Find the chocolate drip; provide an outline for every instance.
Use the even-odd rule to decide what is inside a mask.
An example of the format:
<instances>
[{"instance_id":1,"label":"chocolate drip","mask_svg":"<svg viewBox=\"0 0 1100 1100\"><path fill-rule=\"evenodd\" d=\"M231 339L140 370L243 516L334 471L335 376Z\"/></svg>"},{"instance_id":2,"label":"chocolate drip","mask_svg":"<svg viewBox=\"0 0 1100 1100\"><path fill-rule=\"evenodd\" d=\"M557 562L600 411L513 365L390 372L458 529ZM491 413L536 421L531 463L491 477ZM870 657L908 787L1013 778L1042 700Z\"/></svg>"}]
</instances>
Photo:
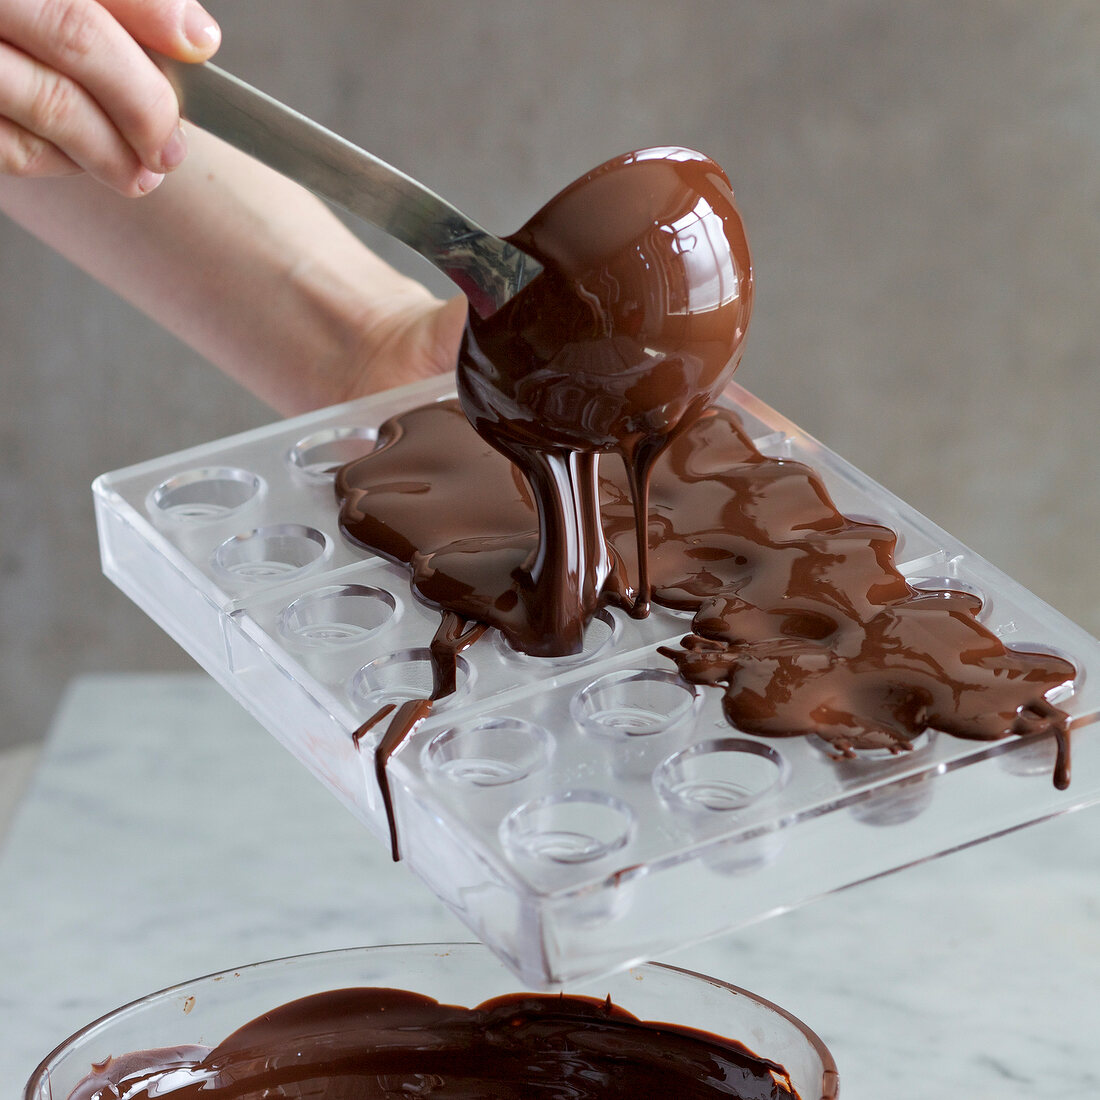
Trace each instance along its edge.
<instances>
[{"instance_id":1,"label":"chocolate drip","mask_svg":"<svg viewBox=\"0 0 1100 1100\"><path fill-rule=\"evenodd\" d=\"M540 541L537 556L521 567L533 616L519 648L543 656L580 652L584 625L598 605L612 568L605 546L596 497L597 458L602 453L616 453L627 466L636 504L637 574L633 614L645 615L650 594L645 546L646 487L652 465L667 443L711 403L737 366L752 304L751 259L730 183L719 167L701 154L675 147L642 150L610 161L568 186L509 240L544 263L544 272L492 317L470 316L456 370L461 406L480 435L515 463L529 482L536 504Z\"/></svg>"},{"instance_id":2,"label":"chocolate drip","mask_svg":"<svg viewBox=\"0 0 1100 1100\"><path fill-rule=\"evenodd\" d=\"M69 1100L101 1100L121 1096L141 1100L170 1095L181 1100L336 1097L382 1100L399 1096L430 1096L445 1100L519 1100L536 1096L554 1100L640 1100L675 1097L681 1100L722 1096L747 1100L799 1100L786 1071L735 1041L678 1025L643 1021L609 1002L586 997L515 994L499 997L474 1008L446 1005L419 994L394 989L358 988L321 993L286 1004L246 1024L213 1049L192 1047L127 1054L97 1067L72 1093Z\"/></svg>"},{"instance_id":3,"label":"chocolate drip","mask_svg":"<svg viewBox=\"0 0 1100 1100\"><path fill-rule=\"evenodd\" d=\"M755 449L733 412L714 407L667 446L651 472L648 539L654 602L695 613L691 632L678 648L662 650L696 683L723 685L725 715L740 730L768 738L816 733L843 754L865 749L905 750L927 728L978 740L1053 733L1065 742L1068 717L1044 698L1050 690L1076 677L1075 667L1061 658L1009 648L979 621L980 598L965 592L916 590L894 565L895 534L887 528L846 517L836 509L817 473L802 463L765 457ZM539 551L535 506L513 468L471 431L455 402L442 402L405 414L383 427L379 450L340 472L341 525L349 538L411 568L413 589L426 602L502 629L511 644L522 650L531 630L524 565ZM603 524L614 577L636 570L634 502L623 472L613 470L599 480ZM633 592L605 588L604 599L621 602ZM1068 781L1068 762L1063 753L1056 780Z\"/></svg>"},{"instance_id":4,"label":"chocolate drip","mask_svg":"<svg viewBox=\"0 0 1100 1100\"><path fill-rule=\"evenodd\" d=\"M451 400L416 409L381 426L377 449L364 459L345 467L337 476L336 493L342 504L339 522L346 537L355 544L410 568L413 588L418 597L431 606L448 609L465 620L487 623L500 628L516 650L542 655L547 625L576 614L576 590L570 590L557 600L554 588L543 593L530 580L540 556L539 525L534 496L513 466L472 431L459 405ZM580 628L610 590L613 597L621 570L608 554L608 582L590 596L588 612L580 621ZM597 491L594 484L591 491L595 508Z\"/></svg>"},{"instance_id":5,"label":"chocolate drip","mask_svg":"<svg viewBox=\"0 0 1100 1100\"><path fill-rule=\"evenodd\" d=\"M376 452L340 471L336 483L343 532L355 543L410 567L414 591L431 605L500 629L514 649L541 657L581 652L585 625L601 603L616 603L643 617L651 601L695 612L692 631L679 648L662 650L690 681L723 686L725 715L740 730L770 738L816 733L845 755L864 749L903 750L928 727L979 740L1054 732L1061 744L1055 782L1068 783L1067 716L1048 702L1045 693L1075 676L1073 666L1058 658L1010 650L977 621L981 601L965 593L917 591L896 571L892 531L840 515L817 476L802 464L768 459L756 452L731 413L708 409L737 365L753 299L751 259L728 179L712 161L688 150L664 147L616 158L569 186L510 239L543 263L544 272L492 317L470 316L457 367L458 402L478 434L467 430L454 403L414 411L383 426ZM600 469L596 461L607 452L620 456L623 470Z\"/></svg>"},{"instance_id":6,"label":"chocolate drip","mask_svg":"<svg viewBox=\"0 0 1100 1100\"><path fill-rule=\"evenodd\" d=\"M1011 735L1065 734L1068 716L1045 699L1046 693L1076 676L1074 666L1059 657L1010 649L977 619L982 600L966 592L917 590L910 586L894 565L895 534L886 528L846 517L835 508L820 477L805 464L760 456L731 413L714 409L672 447L651 481L656 599L671 606L696 609L692 630L677 650L663 649L685 677L699 684L724 684L724 714L736 729L768 738L816 733L845 755L868 749L905 750L927 728L974 740L995 740ZM607 507L609 542L625 556L631 544L613 490ZM1068 782L1067 760L1055 780Z\"/></svg>"},{"instance_id":7,"label":"chocolate drip","mask_svg":"<svg viewBox=\"0 0 1100 1100\"><path fill-rule=\"evenodd\" d=\"M391 718L374 753L374 769L389 827L392 858L396 861L400 859L400 853L392 795L388 779L388 766L391 756L432 712L434 703L456 691L458 655L480 638L487 628L487 623L472 621L444 608L439 626L429 648L433 677L433 690L429 697L408 699L400 705L390 703L380 708L352 734L353 743L358 750L362 740L386 718Z\"/></svg>"}]
</instances>

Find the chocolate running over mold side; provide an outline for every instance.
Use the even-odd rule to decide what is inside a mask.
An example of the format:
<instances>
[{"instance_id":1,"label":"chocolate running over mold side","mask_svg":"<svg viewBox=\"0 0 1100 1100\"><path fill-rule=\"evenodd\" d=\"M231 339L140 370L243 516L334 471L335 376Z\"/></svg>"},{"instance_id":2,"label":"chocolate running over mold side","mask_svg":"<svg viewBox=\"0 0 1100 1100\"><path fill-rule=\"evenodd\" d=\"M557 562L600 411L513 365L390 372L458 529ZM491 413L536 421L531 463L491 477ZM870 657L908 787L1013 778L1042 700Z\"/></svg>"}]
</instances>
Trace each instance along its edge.
<instances>
[{"instance_id":1,"label":"chocolate running over mold side","mask_svg":"<svg viewBox=\"0 0 1100 1100\"><path fill-rule=\"evenodd\" d=\"M443 609L440 624L429 646L434 688L428 698L411 698L399 705L392 702L381 707L352 733L353 744L358 752L363 738L386 719L391 718L374 752L374 770L388 824L392 857L395 862L400 859L399 841L388 769L390 758L429 716L438 701L454 693L457 686L457 659L459 654L479 639L488 628L488 624L463 618L450 610Z\"/></svg>"},{"instance_id":2,"label":"chocolate running over mold side","mask_svg":"<svg viewBox=\"0 0 1100 1100\"><path fill-rule=\"evenodd\" d=\"M887 528L851 519L838 512L818 474L802 463L766 457L755 449L734 412L715 406L674 439L653 466L648 537L655 603L695 613L691 632L678 647L663 650L688 680L723 687L725 717L740 730L769 738L817 733L845 756L866 749L906 750L926 728L980 741L1052 733L1061 744L1055 782L1068 783L1068 716L1045 699L1048 692L1077 676L1073 665L1059 657L1010 649L976 618L982 602L970 593L916 590L894 565L895 534ZM413 591L425 602L501 629L517 649L528 632L524 563L539 551L533 499L512 467L470 428L455 402L441 402L404 414L383 428L383 447L339 472L340 525L349 539L410 568ZM622 471L611 470L600 480L601 508L608 549L617 571L636 567L633 501Z\"/></svg>"},{"instance_id":3,"label":"chocolate running over mold side","mask_svg":"<svg viewBox=\"0 0 1100 1100\"><path fill-rule=\"evenodd\" d=\"M320 993L285 1004L244 1025L213 1049L193 1047L130 1053L98 1066L70 1095L69 1100L125 1095L134 1100L170 1095L182 1100L216 1100L220 1096L353 1096L367 1100L404 1095L436 1095L461 1100L520 1100L531 1095L568 1096L573 1100L641 1100L671 1097L687 1100L724 1096L740 1100L799 1100L786 1070L736 1041L678 1025L641 1020L607 1000L576 996L521 993L500 996L473 1008L444 1004L414 992L380 988L354 988Z\"/></svg>"}]
</instances>

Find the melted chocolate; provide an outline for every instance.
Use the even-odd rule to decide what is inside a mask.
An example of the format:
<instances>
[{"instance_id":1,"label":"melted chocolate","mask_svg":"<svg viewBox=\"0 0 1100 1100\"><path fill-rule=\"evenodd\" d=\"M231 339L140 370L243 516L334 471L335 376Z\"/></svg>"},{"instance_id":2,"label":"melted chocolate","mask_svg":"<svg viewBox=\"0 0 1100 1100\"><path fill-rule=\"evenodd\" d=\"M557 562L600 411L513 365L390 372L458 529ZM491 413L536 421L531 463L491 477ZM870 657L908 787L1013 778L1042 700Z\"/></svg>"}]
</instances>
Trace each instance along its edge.
<instances>
[{"instance_id":1,"label":"melted chocolate","mask_svg":"<svg viewBox=\"0 0 1100 1100\"><path fill-rule=\"evenodd\" d=\"M725 685L724 712L732 726L763 738L815 734L846 756L858 750L908 750L915 738L930 728L968 739L990 741L1008 736L1053 733L1061 739L1055 784L1068 785L1068 716L1047 702L1046 693L1076 676L1075 666L1059 657L1009 648L977 619L982 600L967 592L915 590L895 568L896 534L887 528L847 517L837 510L818 474L803 463L762 457L731 412L714 408L671 448L653 476L650 536L659 603L697 612L680 649L662 649L689 681ZM610 484L604 509L610 542L625 557L631 550L625 503Z\"/></svg>"},{"instance_id":2,"label":"melted chocolate","mask_svg":"<svg viewBox=\"0 0 1100 1100\"><path fill-rule=\"evenodd\" d=\"M434 702L453 693L456 687L458 654L477 640L487 629L487 623L470 621L449 610L444 610L440 625L429 647L433 674L433 690L428 698L407 700L398 707L394 703L383 706L353 733L353 742L358 750L362 740L385 719L394 714L374 751L374 767L389 827L392 857L396 862L400 857L392 796L387 777L389 758L432 712Z\"/></svg>"},{"instance_id":3,"label":"melted chocolate","mask_svg":"<svg viewBox=\"0 0 1100 1100\"><path fill-rule=\"evenodd\" d=\"M639 540L644 532L650 466L672 437L711 404L737 366L752 306L751 257L728 178L711 159L679 147L641 150L609 161L567 187L509 239L544 264L543 273L491 317L470 316L458 361L457 382L461 405L479 434L516 464L531 485L541 537L538 554L521 565L517 590L524 608L517 647L530 654L559 655L580 652L585 624L598 605L611 570L600 521L596 486L597 454L616 452L626 465ZM643 541L633 611L644 616L650 589Z\"/></svg>"},{"instance_id":4,"label":"melted chocolate","mask_svg":"<svg viewBox=\"0 0 1100 1100\"><path fill-rule=\"evenodd\" d=\"M915 591L895 568L893 532L839 514L816 473L799 463L766 458L755 450L732 413L709 407L737 364L753 300L751 259L728 180L712 161L685 149L646 150L611 161L569 186L510 239L544 263L544 272L493 316L468 321L457 369L459 401L416 410L383 425L376 452L338 472L341 528L351 541L410 568L414 592L461 624L492 624L522 653L545 656L580 652L585 624L603 602L646 615L650 600L696 613L681 648L661 650L694 683L724 685L724 710L732 725L769 738L815 733L845 756L863 749L902 750L929 727L979 741L1052 732L1060 739L1055 783L1069 783L1067 716L1047 702L1046 692L1076 676L1072 665L1056 657L1010 650L976 619L982 602L968 593ZM384 737L378 776L388 803L385 761L428 711L405 707ZM620 456L622 471L597 466L601 453Z\"/></svg>"},{"instance_id":5,"label":"melted chocolate","mask_svg":"<svg viewBox=\"0 0 1100 1100\"><path fill-rule=\"evenodd\" d=\"M610 1002L583 997L515 994L497 998L472 1009L443 1004L416 993L392 989L358 988L322 993L286 1004L248 1023L215 1048L187 1047L126 1054L99 1066L73 1091L69 1100L143 1099L168 1095L183 1100L333 1097L382 1100L408 1096L429 1096L443 1100L521 1100L535 1096L556 1100L629 1100L731 1097L743 1100L798 1100L786 1071L734 1041L677 1025L642 1021Z\"/></svg>"},{"instance_id":6,"label":"melted chocolate","mask_svg":"<svg viewBox=\"0 0 1100 1100\"><path fill-rule=\"evenodd\" d=\"M770 738L815 733L844 754L867 749L904 750L929 727L979 741L1052 732L1063 739L1056 782L1067 783L1066 715L1046 702L1045 693L1075 677L1075 668L1059 657L1010 649L978 620L982 601L967 592L916 590L894 566L895 534L887 528L846 517L836 509L817 473L802 463L765 457L755 449L732 411L714 407L679 434L660 456L651 474L648 540L654 602L695 613L691 634L667 653L687 679L725 687L725 715L740 730ZM456 402L441 402L406 413L382 427L377 450L340 472L341 526L351 540L410 568L414 592L427 603L499 628L518 649L528 630L525 565L540 552L536 509L517 471L471 430ZM613 577L636 570L633 502L625 475L612 469L600 481L601 510ZM604 589L604 599L622 601L630 589Z\"/></svg>"}]
</instances>

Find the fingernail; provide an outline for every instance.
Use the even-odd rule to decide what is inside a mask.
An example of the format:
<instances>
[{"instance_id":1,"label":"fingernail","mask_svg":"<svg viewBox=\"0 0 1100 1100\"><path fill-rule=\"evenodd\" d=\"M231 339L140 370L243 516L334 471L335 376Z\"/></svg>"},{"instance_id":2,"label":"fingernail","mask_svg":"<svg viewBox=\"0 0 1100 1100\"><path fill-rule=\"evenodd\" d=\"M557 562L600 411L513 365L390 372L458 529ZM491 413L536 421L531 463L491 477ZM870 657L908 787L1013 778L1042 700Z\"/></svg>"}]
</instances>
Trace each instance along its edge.
<instances>
[{"instance_id":1,"label":"fingernail","mask_svg":"<svg viewBox=\"0 0 1100 1100\"><path fill-rule=\"evenodd\" d=\"M187 142L182 128L178 127L162 149L160 159L162 168L167 172L172 170L179 166L185 158L187 153Z\"/></svg>"},{"instance_id":2,"label":"fingernail","mask_svg":"<svg viewBox=\"0 0 1100 1100\"><path fill-rule=\"evenodd\" d=\"M148 169L142 169L137 178L137 185L139 192L143 195L147 194L156 189L164 179L164 174L154 172Z\"/></svg>"},{"instance_id":3,"label":"fingernail","mask_svg":"<svg viewBox=\"0 0 1100 1100\"><path fill-rule=\"evenodd\" d=\"M210 14L195 0L188 0L184 14L184 35L194 48L205 51L218 45L221 39L220 27Z\"/></svg>"}]
</instances>

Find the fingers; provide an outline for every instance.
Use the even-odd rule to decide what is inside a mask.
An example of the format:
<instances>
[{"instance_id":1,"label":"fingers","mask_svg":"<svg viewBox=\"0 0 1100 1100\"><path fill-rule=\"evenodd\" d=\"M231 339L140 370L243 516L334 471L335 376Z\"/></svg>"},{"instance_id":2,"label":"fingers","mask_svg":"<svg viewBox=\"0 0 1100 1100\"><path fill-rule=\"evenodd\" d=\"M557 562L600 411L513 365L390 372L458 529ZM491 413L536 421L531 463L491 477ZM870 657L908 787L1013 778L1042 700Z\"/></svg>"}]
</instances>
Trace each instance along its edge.
<instances>
[{"instance_id":1,"label":"fingers","mask_svg":"<svg viewBox=\"0 0 1100 1100\"><path fill-rule=\"evenodd\" d=\"M141 45L182 61L196 62L208 59L220 45L221 33L217 23L197 0L99 0L103 7Z\"/></svg>"},{"instance_id":2,"label":"fingers","mask_svg":"<svg viewBox=\"0 0 1100 1100\"><path fill-rule=\"evenodd\" d=\"M53 145L7 119L0 118L0 173L21 176L56 176L78 174L83 170Z\"/></svg>"},{"instance_id":3,"label":"fingers","mask_svg":"<svg viewBox=\"0 0 1100 1100\"><path fill-rule=\"evenodd\" d=\"M216 50L219 37L216 24L194 0L0 0L0 116L10 123L0 134L0 168L26 175L46 175L59 163L56 156L44 151L47 146L122 194L139 195L155 187L164 173L177 167L187 153L175 96L170 84L144 52L143 45L189 60L199 60Z\"/></svg>"},{"instance_id":4,"label":"fingers","mask_svg":"<svg viewBox=\"0 0 1100 1100\"><path fill-rule=\"evenodd\" d=\"M144 166L106 114L79 84L18 50L0 43L0 100L7 125L0 139L0 161L7 173L25 176L50 175L60 156L124 194L139 195L155 188L163 175Z\"/></svg>"}]
</instances>

